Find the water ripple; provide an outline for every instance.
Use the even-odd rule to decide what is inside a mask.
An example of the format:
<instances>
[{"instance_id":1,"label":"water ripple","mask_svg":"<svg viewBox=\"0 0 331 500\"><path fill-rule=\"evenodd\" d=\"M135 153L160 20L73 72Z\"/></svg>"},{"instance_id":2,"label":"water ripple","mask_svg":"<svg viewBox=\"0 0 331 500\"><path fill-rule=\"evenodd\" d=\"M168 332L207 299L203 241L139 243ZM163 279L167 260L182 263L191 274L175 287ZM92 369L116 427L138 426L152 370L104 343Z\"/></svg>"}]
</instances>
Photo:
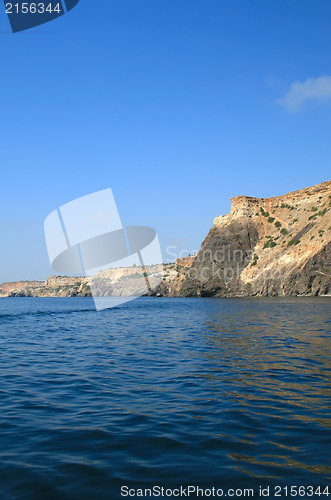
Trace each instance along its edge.
<instances>
[{"instance_id":1,"label":"water ripple","mask_svg":"<svg viewBox=\"0 0 331 500\"><path fill-rule=\"evenodd\" d=\"M96 313L90 299L34 299L15 298L0 300L0 434L2 446L0 452L0 480L2 497L6 499L118 499L122 484L146 488L158 484L171 488L192 483L207 487L253 487L276 484L326 485L331 475L329 447L331 389L330 384L329 299L318 298L282 299L166 299L142 298L117 308Z\"/></svg>"}]
</instances>

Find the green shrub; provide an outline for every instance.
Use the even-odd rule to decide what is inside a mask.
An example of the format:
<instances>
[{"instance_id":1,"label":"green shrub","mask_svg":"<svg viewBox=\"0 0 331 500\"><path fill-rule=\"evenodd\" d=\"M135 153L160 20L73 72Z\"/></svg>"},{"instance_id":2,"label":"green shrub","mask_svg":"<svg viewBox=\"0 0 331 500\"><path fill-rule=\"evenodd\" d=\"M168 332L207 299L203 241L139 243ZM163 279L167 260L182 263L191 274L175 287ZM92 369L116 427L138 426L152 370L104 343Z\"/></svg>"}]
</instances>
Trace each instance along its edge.
<instances>
[{"instance_id":1,"label":"green shrub","mask_svg":"<svg viewBox=\"0 0 331 500\"><path fill-rule=\"evenodd\" d=\"M274 217L269 217L268 220L269 223L273 223L275 219Z\"/></svg>"},{"instance_id":2,"label":"green shrub","mask_svg":"<svg viewBox=\"0 0 331 500\"><path fill-rule=\"evenodd\" d=\"M276 227L279 228L281 227L281 225L280 221L276 221L275 224Z\"/></svg>"},{"instance_id":3,"label":"green shrub","mask_svg":"<svg viewBox=\"0 0 331 500\"><path fill-rule=\"evenodd\" d=\"M298 239L293 238L288 244L288 246L298 245L300 242L300 240Z\"/></svg>"},{"instance_id":4,"label":"green shrub","mask_svg":"<svg viewBox=\"0 0 331 500\"><path fill-rule=\"evenodd\" d=\"M282 233L280 234L287 235L288 235L289 231L285 228L282 228L280 232Z\"/></svg>"},{"instance_id":5,"label":"green shrub","mask_svg":"<svg viewBox=\"0 0 331 500\"><path fill-rule=\"evenodd\" d=\"M317 208L313 206L311 209L312 212L316 212L319 210Z\"/></svg>"},{"instance_id":6,"label":"green shrub","mask_svg":"<svg viewBox=\"0 0 331 500\"><path fill-rule=\"evenodd\" d=\"M257 264L257 260L260 258L255 254L254 253L254 258L251 264L251 266L255 266Z\"/></svg>"},{"instance_id":7,"label":"green shrub","mask_svg":"<svg viewBox=\"0 0 331 500\"><path fill-rule=\"evenodd\" d=\"M265 249L266 248L272 248L276 246L277 245L276 242L275 242L271 239L270 239L265 243L263 248Z\"/></svg>"},{"instance_id":8,"label":"green shrub","mask_svg":"<svg viewBox=\"0 0 331 500\"><path fill-rule=\"evenodd\" d=\"M294 210L295 208L294 206L290 206L290 205L286 203L282 203L281 206L281 208L286 208L290 210Z\"/></svg>"}]
</instances>

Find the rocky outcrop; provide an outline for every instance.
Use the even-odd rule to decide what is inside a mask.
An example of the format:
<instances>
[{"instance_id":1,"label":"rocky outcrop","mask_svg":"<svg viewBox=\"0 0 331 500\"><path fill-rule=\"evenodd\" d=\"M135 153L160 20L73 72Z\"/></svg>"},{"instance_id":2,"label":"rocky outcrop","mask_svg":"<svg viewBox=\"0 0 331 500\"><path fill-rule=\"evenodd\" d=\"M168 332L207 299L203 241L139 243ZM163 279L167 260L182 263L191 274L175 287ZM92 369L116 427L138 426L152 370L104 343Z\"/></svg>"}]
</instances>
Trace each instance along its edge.
<instances>
[{"instance_id":1,"label":"rocky outcrop","mask_svg":"<svg viewBox=\"0 0 331 500\"><path fill-rule=\"evenodd\" d=\"M167 296L214 296L221 297L307 295L331 295L331 180L315 186L272 198L258 198L243 196L232 198L231 213L216 218L197 255L178 259L174 263L149 266L147 270L151 282L163 273L163 281L148 295ZM84 277L53 276L44 281L4 283L0 287L0 297L12 296L73 297L90 296L89 279ZM141 276L136 267L103 270L90 283L93 288L93 293L100 296L111 295L121 296L132 295L141 295Z\"/></svg>"},{"instance_id":2,"label":"rocky outcrop","mask_svg":"<svg viewBox=\"0 0 331 500\"><path fill-rule=\"evenodd\" d=\"M216 218L181 287L180 295L199 296L311 295L326 295L331 293L331 180L312 187L289 193L283 196L270 198L258 198L239 196L232 199L231 213Z\"/></svg>"},{"instance_id":3,"label":"rocky outcrop","mask_svg":"<svg viewBox=\"0 0 331 500\"><path fill-rule=\"evenodd\" d=\"M13 282L5 283L0 285L0 297L74 297L78 296L83 297L91 295L88 283L88 279L84 277L53 276L44 281L31 281Z\"/></svg>"}]
</instances>

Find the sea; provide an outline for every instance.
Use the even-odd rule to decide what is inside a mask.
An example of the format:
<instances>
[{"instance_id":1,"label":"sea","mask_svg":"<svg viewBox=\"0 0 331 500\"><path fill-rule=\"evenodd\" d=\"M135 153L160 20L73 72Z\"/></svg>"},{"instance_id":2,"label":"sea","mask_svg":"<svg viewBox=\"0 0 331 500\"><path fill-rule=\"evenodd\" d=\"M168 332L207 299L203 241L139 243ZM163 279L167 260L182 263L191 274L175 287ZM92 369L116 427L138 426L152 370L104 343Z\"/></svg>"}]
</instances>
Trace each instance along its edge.
<instances>
[{"instance_id":1,"label":"sea","mask_svg":"<svg viewBox=\"0 0 331 500\"><path fill-rule=\"evenodd\" d=\"M0 498L4 500L20 499L43 500L115 500L123 498L314 498L331 499L330 338L330 297L268 298L167 298L143 297L111 309L96 312L92 298L0 298Z\"/></svg>"}]
</instances>

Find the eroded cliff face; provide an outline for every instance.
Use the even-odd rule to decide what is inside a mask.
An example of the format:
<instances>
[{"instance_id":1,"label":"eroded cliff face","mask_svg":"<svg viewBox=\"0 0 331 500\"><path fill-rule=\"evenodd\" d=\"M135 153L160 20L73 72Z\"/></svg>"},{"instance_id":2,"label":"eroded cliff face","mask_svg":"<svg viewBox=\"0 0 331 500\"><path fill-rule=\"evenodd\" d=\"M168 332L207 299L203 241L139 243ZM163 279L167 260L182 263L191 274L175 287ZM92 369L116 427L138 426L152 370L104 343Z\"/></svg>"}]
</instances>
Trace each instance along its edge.
<instances>
[{"instance_id":1,"label":"eroded cliff face","mask_svg":"<svg viewBox=\"0 0 331 500\"><path fill-rule=\"evenodd\" d=\"M270 198L258 198L239 196L232 199L232 206L230 214L215 218L213 225L202 245L201 249L186 276L180 290L180 295L223 296L279 295L325 295L331 293L331 180L315 186L289 193L283 196Z\"/></svg>"},{"instance_id":2,"label":"eroded cliff face","mask_svg":"<svg viewBox=\"0 0 331 500\"><path fill-rule=\"evenodd\" d=\"M53 276L44 281L26 281L6 283L0 285L0 297L87 297L91 296L90 284L93 286L93 296L139 296L145 292L146 288L146 284L140 273L137 272L137 267L119 268L109 269L101 271L93 278L83 277ZM158 278L163 275L163 264L148 267L149 278L152 283L154 278ZM170 268L165 275L168 279L168 282L175 281L175 275Z\"/></svg>"},{"instance_id":3,"label":"eroded cliff face","mask_svg":"<svg viewBox=\"0 0 331 500\"><path fill-rule=\"evenodd\" d=\"M0 285L0 297L74 297L79 296L81 297L90 296L90 290L88 286L88 279L84 277L53 276L44 281L31 281L11 282L5 283Z\"/></svg>"},{"instance_id":4,"label":"eroded cliff face","mask_svg":"<svg viewBox=\"0 0 331 500\"><path fill-rule=\"evenodd\" d=\"M157 278L163 273L163 281L149 294L163 296L224 296L323 295L331 295L331 181L273 198L259 198L240 196L233 198L230 214L214 218L212 227L202 244L201 249L196 256L179 259L174 263L149 267L148 272L151 277ZM81 277L53 276L44 281L5 283L0 286L0 296L80 297L91 295L88 278ZM99 273L96 286L93 291L100 296L123 296L141 294L140 275L134 267L105 270Z\"/></svg>"}]
</instances>

